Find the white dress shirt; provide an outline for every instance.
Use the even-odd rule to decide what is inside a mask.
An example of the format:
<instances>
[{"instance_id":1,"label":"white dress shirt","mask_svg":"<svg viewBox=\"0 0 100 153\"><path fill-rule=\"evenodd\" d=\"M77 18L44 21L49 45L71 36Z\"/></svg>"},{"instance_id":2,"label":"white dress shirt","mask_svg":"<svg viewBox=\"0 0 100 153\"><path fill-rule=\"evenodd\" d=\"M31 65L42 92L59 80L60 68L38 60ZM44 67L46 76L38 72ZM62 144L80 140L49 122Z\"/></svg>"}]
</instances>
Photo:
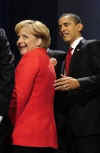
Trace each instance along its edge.
<instances>
[{"instance_id":1,"label":"white dress shirt","mask_svg":"<svg viewBox=\"0 0 100 153\"><path fill-rule=\"evenodd\" d=\"M75 49L79 43L83 38L84 37L80 37L74 41L71 45L70 47L73 48L71 52L73 54Z\"/></svg>"}]
</instances>

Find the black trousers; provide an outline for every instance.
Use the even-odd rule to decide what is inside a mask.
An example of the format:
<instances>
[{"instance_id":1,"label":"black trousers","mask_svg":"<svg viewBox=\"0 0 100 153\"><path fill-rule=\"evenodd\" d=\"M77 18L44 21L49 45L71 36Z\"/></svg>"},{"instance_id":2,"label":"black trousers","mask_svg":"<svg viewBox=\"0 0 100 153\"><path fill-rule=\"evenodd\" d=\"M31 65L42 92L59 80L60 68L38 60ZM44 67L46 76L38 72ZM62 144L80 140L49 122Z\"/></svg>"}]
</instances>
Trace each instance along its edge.
<instances>
[{"instance_id":1,"label":"black trousers","mask_svg":"<svg viewBox=\"0 0 100 153\"><path fill-rule=\"evenodd\" d=\"M65 116L61 116L61 114L59 120L56 120L57 126L58 136L59 148L60 150L65 152L66 153L100 153L100 134L95 135L81 136L75 136L75 135L72 130L71 126L68 125L70 124L66 124L66 118L63 117ZM59 121L61 122L58 122Z\"/></svg>"},{"instance_id":2,"label":"black trousers","mask_svg":"<svg viewBox=\"0 0 100 153\"><path fill-rule=\"evenodd\" d=\"M68 153L100 153L100 135L95 135L83 136L79 137L73 136L73 135L69 137L68 135L64 135L64 134L63 132L63 137L61 134L59 138L60 146L60 150L61 150Z\"/></svg>"},{"instance_id":3,"label":"black trousers","mask_svg":"<svg viewBox=\"0 0 100 153\"><path fill-rule=\"evenodd\" d=\"M61 151L59 151L59 150L47 147L28 147L16 145L9 145L6 151L6 153L61 153Z\"/></svg>"},{"instance_id":4,"label":"black trousers","mask_svg":"<svg viewBox=\"0 0 100 153\"><path fill-rule=\"evenodd\" d=\"M69 152L74 153L100 153L100 135L90 135L92 136L77 137L76 137L72 140L72 144L70 145Z\"/></svg>"},{"instance_id":5,"label":"black trousers","mask_svg":"<svg viewBox=\"0 0 100 153\"><path fill-rule=\"evenodd\" d=\"M8 119L9 118L4 116L3 120L0 124L0 153L4 153L6 149L7 141L8 137L10 134L12 130L12 128L10 120Z\"/></svg>"}]
</instances>

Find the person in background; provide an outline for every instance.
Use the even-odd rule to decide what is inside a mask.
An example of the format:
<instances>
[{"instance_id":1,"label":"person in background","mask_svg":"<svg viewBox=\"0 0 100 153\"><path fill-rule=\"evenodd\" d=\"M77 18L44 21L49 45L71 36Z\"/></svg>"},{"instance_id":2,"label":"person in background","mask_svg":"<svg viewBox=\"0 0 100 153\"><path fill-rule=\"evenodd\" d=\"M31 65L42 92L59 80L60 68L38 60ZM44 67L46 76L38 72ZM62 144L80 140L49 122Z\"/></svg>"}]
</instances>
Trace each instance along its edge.
<instances>
[{"instance_id":1,"label":"person in background","mask_svg":"<svg viewBox=\"0 0 100 153\"><path fill-rule=\"evenodd\" d=\"M100 153L100 40L86 40L82 35L83 25L81 20L79 16L75 14L71 13L66 13L62 14L58 20L58 26L60 35L63 39L67 47L69 44L69 48L64 61L58 71L61 72L61 77L56 80L54 85L56 91L55 112L56 116L57 120L56 119L57 125L59 138L60 148L61 149L70 153Z\"/></svg>"},{"instance_id":2,"label":"person in background","mask_svg":"<svg viewBox=\"0 0 100 153\"><path fill-rule=\"evenodd\" d=\"M54 112L54 93L55 95L54 86L54 80L56 79L56 75L53 64L51 64L50 59L47 53L47 49L50 45L51 41L50 33L48 28L46 25L39 21L28 20L24 20L15 25L15 30L18 38L17 43L18 48L21 55L22 56L16 68L15 75L15 83L10 106L9 114L13 127L13 128L11 136L12 142L10 146L9 147L9 152L12 153L48 153L57 152L58 145L57 141L57 137L55 121Z\"/></svg>"},{"instance_id":3,"label":"person in background","mask_svg":"<svg viewBox=\"0 0 100 153\"><path fill-rule=\"evenodd\" d=\"M7 36L5 30L2 28L0 28L0 153L4 153L5 147L6 147L5 144L6 138L8 135L11 129L10 126L10 122L8 118L8 113L10 101L12 91L14 83L14 57L11 51L10 44L7 38Z\"/></svg>"},{"instance_id":4,"label":"person in background","mask_svg":"<svg viewBox=\"0 0 100 153\"><path fill-rule=\"evenodd\" d=\"M61 76L61 72L59 70L60 66L61 68L62 62L63 62L66 55L66 51L62 50L58 50L54 49L55 50L48 48L47 51L48 55L50 58L50 62L54 65L56 73L56 78L59 78Z\"/></svg>"}]
</instances>

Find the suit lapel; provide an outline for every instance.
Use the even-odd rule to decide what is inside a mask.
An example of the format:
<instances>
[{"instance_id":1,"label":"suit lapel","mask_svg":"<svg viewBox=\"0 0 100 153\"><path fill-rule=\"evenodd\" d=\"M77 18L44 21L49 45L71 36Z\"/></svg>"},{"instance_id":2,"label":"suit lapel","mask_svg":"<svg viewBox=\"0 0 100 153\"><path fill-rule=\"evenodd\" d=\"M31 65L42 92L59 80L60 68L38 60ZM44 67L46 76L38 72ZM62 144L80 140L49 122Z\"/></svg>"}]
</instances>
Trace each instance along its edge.
<instances>
[{"instance_id":1,"label":"suit lapel","mask_svg":"<svg viewBox=\"0 0 100 153\"><path fill-rule=\"evenodd\" d=\"M71 73L71 69L72 65L74 65L77 57L78 59L80 55L80 50L84 47L87 42L87 40L86 39L82 39L78 45L77 46L75 50L74 51L71 61L70 65L70 69L69 69ZM64 68L65 66L65 61L63 61L62 64L61 69L61 73L64 74L65 74Z\"/></svg>"},{"instance_id":2,"label":"suit lapel","mask_svg":"<svg viewBox=\"0 0 100 153\"><path fill-rule=\"evenodd\" d=\"M77 54L80 53L80 49L82 49L85 45L87 41L86 39L82 39L78 45L77 46L75 50L74 49L74 54L73 55L77 53Z\"/></svg>"},{"instance_id":3,"label":"suit lapel","mask_svg":"<svg viewBox=\"0 0 100 153\"><path fill-rule=\"evenodd\" d=\"M70 72L69 76L70 74L72 77L72 75L74 71L74 69L78 68L77 65L80 66L77 64L80 59L80 54L82 50L82 48L84 48L87 42L87 40L86 39L82 39L75 49L73 54L72 57L69 70Z\"/></svg>"}]
</instances>

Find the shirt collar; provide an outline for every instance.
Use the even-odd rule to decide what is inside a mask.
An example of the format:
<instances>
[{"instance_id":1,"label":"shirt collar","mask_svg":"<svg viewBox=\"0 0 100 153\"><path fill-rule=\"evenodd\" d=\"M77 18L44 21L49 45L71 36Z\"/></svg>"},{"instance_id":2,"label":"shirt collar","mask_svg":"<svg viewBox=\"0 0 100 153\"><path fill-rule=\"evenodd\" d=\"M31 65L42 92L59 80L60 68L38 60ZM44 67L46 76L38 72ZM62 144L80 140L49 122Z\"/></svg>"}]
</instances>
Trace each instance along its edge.
<instances>
[{"instance_id":1,"label":"shirt collar","mask_svg":"<svg viewBox=\"0 0 100 153\"><path fill-rule=\"evenodd\" d=\"M74 41L71 45L71 48L73 48L73 51L79 43L83 38L84 37L80 37Z\"/></svg>"}]
</instances>

